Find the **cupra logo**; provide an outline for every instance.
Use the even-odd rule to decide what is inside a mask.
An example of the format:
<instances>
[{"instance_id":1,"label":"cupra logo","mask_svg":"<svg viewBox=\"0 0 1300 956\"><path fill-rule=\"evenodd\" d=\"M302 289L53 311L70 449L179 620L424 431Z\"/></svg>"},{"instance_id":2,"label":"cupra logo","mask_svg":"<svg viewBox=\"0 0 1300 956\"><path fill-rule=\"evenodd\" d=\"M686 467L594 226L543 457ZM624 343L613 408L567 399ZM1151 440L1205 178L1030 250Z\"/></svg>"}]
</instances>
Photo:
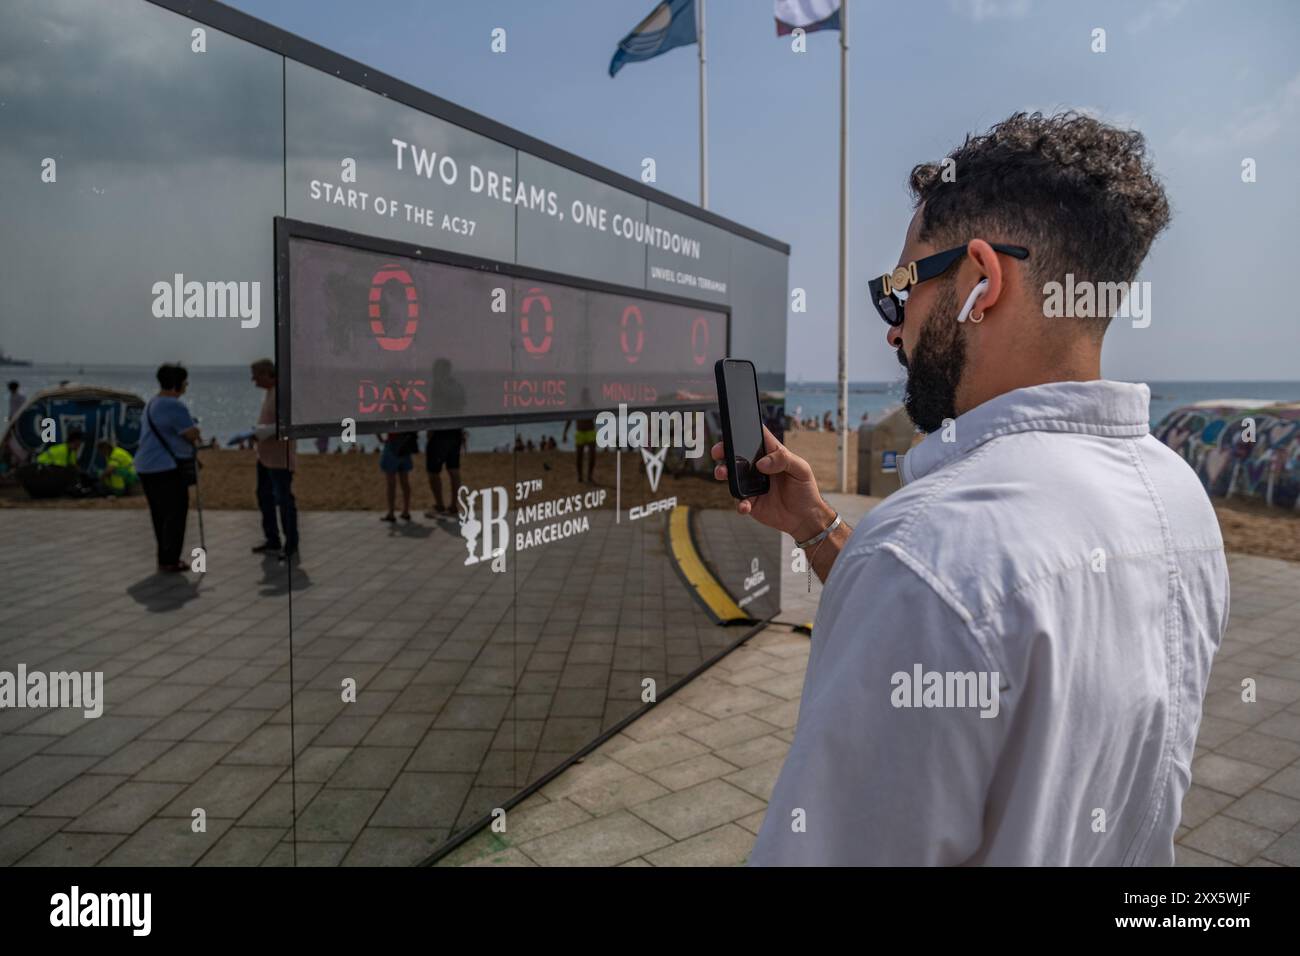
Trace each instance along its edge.
<instances>
[{"instance_id":1,"label":"cupra logo","mask_svg":"<svg viewBox=\"0 0 1300 956\"><path fill-rule=\"evenodd\" d=\"M409 273L395 263L389 263L382 266L374 274L369 292L369 314L371 331L380 347L387 351L403 351L410 345L417 330L419 315L419 306L417 293ZM407 304L404 334L400 337L388 337L382 315L382 299L383 287L390 281L397 281L404 287Z\"/></svg>"},{"instance_id":2,"label":"cupra logo","mask_svg":"<svg viewBox=\"0 0 1300 956\"><path fill-rule=\"evenodd\" d=\"M665 445L655 452L651 452L648 448L644 447L640 449L646 468L646 472L650 485L652 493L656 493L663 468L667 449Z\"/></svg>"}]
</instances>

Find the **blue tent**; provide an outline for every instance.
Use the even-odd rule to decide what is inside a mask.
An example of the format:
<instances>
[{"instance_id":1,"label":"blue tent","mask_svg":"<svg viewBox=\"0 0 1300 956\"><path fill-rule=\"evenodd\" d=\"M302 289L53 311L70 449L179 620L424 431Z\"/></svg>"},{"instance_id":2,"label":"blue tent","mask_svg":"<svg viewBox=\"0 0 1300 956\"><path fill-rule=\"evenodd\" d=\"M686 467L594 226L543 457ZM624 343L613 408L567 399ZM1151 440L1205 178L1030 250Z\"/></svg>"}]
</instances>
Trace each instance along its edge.
<instances>
[{"instance_id":1,"label":"blue tent","mask_svg":"<svg viewBox=\"0 0 1300 956\"><path fill-rule=\"evenodd\" d=\"M39 392L22 407L8 425L0 452L9 468L31 461L48 444L63 442L72 428L81 429L83 442L79 457L80 470L96 473L105 466L96 448L97 441L106 440L135 455L141 435L144 400L133 393L97 386L72 383ZM46 418L54 422L54 441L43 442L42 427Z\"/></svg>"}]
</instances>

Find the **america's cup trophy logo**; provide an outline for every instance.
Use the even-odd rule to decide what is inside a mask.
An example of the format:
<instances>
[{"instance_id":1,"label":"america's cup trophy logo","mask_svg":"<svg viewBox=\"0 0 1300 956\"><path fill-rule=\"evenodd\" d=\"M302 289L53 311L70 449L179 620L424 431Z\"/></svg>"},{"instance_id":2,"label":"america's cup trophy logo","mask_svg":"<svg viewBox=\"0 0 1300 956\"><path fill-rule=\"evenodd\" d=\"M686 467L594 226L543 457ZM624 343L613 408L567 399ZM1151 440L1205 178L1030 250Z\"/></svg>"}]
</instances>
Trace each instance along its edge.
<instances>
[{"instance_id":1,"label":"america's cup trophy logo","mask_svg":"<svg viewBox=\"0 0 1300 956\"><path fill-rule=\"evenodd\" d=\"M458 512L461 536L465 539L467 551L466 565L471 565L503 555L509 541L508 508L508 492L503 486L494 486L487 489L472 490L462 485L457 492ZM481 519L476 516L476 501Z\"/></svg>"},{"instance_id":2,"label":"america's cup trophy logo","mask_svg":"<svg viewBox=\"0 0 1300 956\"><path fill-rule=\"evenodd\" d=\"M482 525L474 516L474 503L478 496L478 491L472 491L467 487L462 485L458 490L457 496L460 533L465 538L468 555L464 563L466 565L477 563L479 559L475 554L475 550Z\"/></svg>"}]
</instances>

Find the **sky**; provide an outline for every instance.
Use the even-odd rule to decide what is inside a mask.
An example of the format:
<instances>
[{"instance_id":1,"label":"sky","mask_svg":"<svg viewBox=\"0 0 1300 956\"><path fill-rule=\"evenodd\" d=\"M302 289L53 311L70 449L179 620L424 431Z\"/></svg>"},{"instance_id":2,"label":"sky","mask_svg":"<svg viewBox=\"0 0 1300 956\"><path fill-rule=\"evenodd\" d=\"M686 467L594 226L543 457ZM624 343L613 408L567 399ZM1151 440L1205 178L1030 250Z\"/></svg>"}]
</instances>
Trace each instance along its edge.
<instances>
[{"instance_id":1,"label":"sky","mask_svg":"<svg viewBox=\"0 0 1300 956\"><path fill-rule=\"evenodd\" d=\"M938 159L965 137L1018 110L1078 108L1144 132L1174 207L1174 221L1153 250L1140 279L1151 283L1151 325L1144 329L1117 320L1108 333L1103 368L1110 377L1133 379L1300 379L1300 306L1292 290L1300 200L1295 164L1300 152L1300 3L1157 0L1066 4L1041 0L855 0L850 12L850 372L853 379L892 380L898 366L864 292L866 279L894 265L911 210L905 177L916 162ZM698 202L698 51L689 46L607 76L615 43L655 5L649 0L483 0L479 2L234 0L242 10L619 172L636 176L645 156L655 157L659 189ZM789 316L787 374L812 380L834 377L837 347L839 34L810 34L804 55L777 36L767 0L706 0L706 37L711 209L791 244L790 286L808 290L809 311ZM506 29L507 53L490 52L491 30ZM1255 159L1256 182L1242 183L1242 159ZM1092 52L1095 28L1106 30L1106 52Z\"/></svg>"},{"instance_id":2,"label":"sky","mask_svg":"<svg viewBox=\"0 0 1300 956\"><path fill-rule=\"evenodd\" d=\"M1236 3L1184 0L1074 4L1032 0L854 0L850 13L850 376L855 380L893 381L899 368L866 293L866 281L894 265L912 209L905 182L913 164L940 159L964 138L1019 110L1080 109L1143 132L1174 207L1173 225L1157 242L1139 279L1150 283L1151 324L1112 323L1103 357L1104 375L1131 380L1300 380L1300 308L1292 291L1300 204L1294 164L1300 153L1300 4L1290 1ZM658 188L692 202L699 200L697 51L691 46L606 74L616 43L652 9L654 0L314 0L233 0L238 9L625 175L639 177L645 157L655 159ZM707 0L710 209L791 244L789 286L806 290L808 312L789 314L787 375L808 380L834 378L837 343L839 33L813 33L802 55L775 34L770 0ZM132 216L168 222L216 262L231 254L218 210L189 220L182 209L140 207L167 180L219 197L276 161L277 131L251 93L243 102L250 115L245 144L203 140L206 103L178 102L130 132L95 121L91 68L39 67L50 48L9 49L0 35L0 128L8 116L52 127L35 130L32 145L92 129L98 151L146 134L160 158L155 169L113 163L110 148L74 196L25 186L11 193L12 215L41 218L39 235L0 237L0 265L45 270L94 234L95 295L137 294L141 259L163 274L170 232L115 229L130 202ZM38 332L9 325L0 344L43 360L91 361L117 347L95 328ZM131 64L115 74L151 91L169 71L130 60L130 49L94 49L92 28L61 51L65 62ZM73 120L21 102L41 85L74 89L90 107ZM35 317L44 294L33 288L7 299L7 324ZM249 91L274 80L274 57L235 52L246 59ZM0 141L0 174L7 183L26 176L31 156L7 157ZM14 10L76 9L64 0L14 0ZM120 19L127 0L105 0L97 15ZM197 338L192 349L219 362L228 356ZM257 239L256 263L270 262L269 235ZM264 204L275 199L245 192L231 203ZM506 52L490 49L496 28L506 30ZM1242 163L1254 159L1255 182L1242 182ZM1106 52L1093 52L1096 29L1105 29ZM167 159L181 142L191 143L189 157ZM59 42L58 13L43 30ZM72 301L66 310L92 310L96 302ZM156 59L156 46L140 42L145 59ZM113 93L130 101L130 85Z\"/></svg>"}]
</instances>

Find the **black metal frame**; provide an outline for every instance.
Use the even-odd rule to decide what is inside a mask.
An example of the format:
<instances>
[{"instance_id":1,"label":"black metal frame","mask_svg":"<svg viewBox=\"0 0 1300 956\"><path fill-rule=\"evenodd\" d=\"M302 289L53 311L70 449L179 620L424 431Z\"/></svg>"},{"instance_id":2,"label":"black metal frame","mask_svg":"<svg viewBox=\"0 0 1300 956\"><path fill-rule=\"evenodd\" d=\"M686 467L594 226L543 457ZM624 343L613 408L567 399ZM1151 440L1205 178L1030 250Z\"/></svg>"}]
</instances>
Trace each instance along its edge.
<instances>
[{"instance_id":1,"label":"black metal frame","mask_svg":"<svg viewBox=\"0 0 1300 956\"><path fill-rule=\"evenodd\" d=\"M214 0L146 0L152 4L384 96L395 101L599 181L788 255L789 244L733 221L540 140L435 95Z\"/></svg>"},{"instance_id":2,"label":"black metal frame","mask_svg":"<svg viewBox=\"0 0 1300 956\"><path fill-rule=\"evenodd\" d=\"M563 167L789 256L790 245L530 136L214 0L146 0L156 6L384 96L395 101ZM515 267L453 253L424 251L412 257L498 270L504 274L555 282L723 312L727 315L727 351L730 352L731 308L714 303L673 297L649 290L606 285L574 277ZM282 316L287 316L288 289L280 287L287 277L278 266L283 256L287 260L287 234L281 246L281 231L290 224L300 227L304 238L321 238L321 234L363 241L359 247L405 255L414 247L276 217L276 352L282 377L281 395L289 396L289 367L280 354ZM647 703L586 744L538 780L513 794L502 806L512 808L657 705ZM746 629L735 641L668 688L658 699L662 702L767 626L771 618ZM486 816L456 832L424 860L425 866L443 857L470 838L491 820ZM491 421L495 424L556 418L553 413L521 413ZM328 428L301 433L306 437L337 432L337 424ZM277 416L287 421L287 416L277 409Z\"/></svg>"},{"instance_id":3,"label":"black metal frame","mask_svg":"<svg viewBox=\"0 0 1300 956\"><path fill-rule=\"evenodd\" d=\"M292 357L288 327L291 305L289 242L296 237L374 253L439 263L526 280L653 301L725 315L724 353L730 352L732 311L730 305L690 299L635 287L623 286L439 249L435 249L277 216L275 220L275 351L277 367L277 436L294 439L338 434L339 422L292 425ZM448 416L357 421L357 434L420 430L431 428L513 425L523 422L542 422L593 416L609 406L596 405L494 415ZM659 411L712 409L718 402L677 401L642 405L627 404L629 410Z\"/></svg>"}]
</instances>

